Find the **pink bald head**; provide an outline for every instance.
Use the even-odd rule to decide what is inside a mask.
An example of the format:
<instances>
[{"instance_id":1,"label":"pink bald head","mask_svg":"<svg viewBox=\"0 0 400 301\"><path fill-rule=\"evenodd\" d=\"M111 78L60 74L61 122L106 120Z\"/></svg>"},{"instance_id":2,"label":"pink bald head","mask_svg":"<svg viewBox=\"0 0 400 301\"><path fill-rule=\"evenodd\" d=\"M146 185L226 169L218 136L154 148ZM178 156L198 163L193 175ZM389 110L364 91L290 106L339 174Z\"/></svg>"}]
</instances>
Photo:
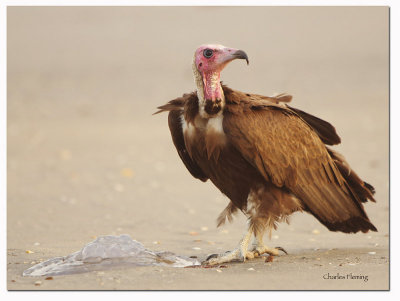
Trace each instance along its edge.
<instances>
[{"instance_id":1,"label":"pink bald head","mask_svg":"<svg viewBox=\"0 0 400 301\"><path fill-rule=\"evenodd\" d=\"M206 44L201 46L196 50L194 60L195 67L202 77L204 96L205 100L214 102L222 99L222 90L220 84L220 73L228 63L235 59L244 59L248 62L248 57L244 51L219 45Z\"/></svg>"},{"instance_id":2,"label":"pink bald head","mask_svg":"<svg viewBox=\"0 0 400 301\"><path fill-rule=\"evenodd\" d=\"M226 47L221 45L217 45L207 44L208 45L203 45L198 48L195 53L195 61L197 69L200 73L217 72L221 72L224 67L230 62L235 59L244 59L248 62L248 58L245 52L241 50Z\"/></svg>"}]
</instances>

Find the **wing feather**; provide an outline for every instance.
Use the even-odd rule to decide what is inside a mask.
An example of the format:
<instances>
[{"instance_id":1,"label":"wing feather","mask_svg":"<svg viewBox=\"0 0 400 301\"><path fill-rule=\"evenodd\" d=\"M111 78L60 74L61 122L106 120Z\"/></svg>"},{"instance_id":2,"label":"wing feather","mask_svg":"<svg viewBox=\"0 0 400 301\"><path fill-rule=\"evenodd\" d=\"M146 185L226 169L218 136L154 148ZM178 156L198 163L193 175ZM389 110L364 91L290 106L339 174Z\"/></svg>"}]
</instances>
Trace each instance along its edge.
<instances>
[{"instance_id":1,"label":"wing feather","mask_svg":"<svg viewBox=\"0 0 400 301\"><path fill-rule=\"evenodd\" d=\"M169 111L168 120L169 127L171 134L173 142L177 150L179 156L188 170L192 175L194 177L204 182L208 180L208 177L204 173L197 163L193 161L189 154L185 144L182 126L181 117L184 114L188 114L188 112L184 109L188 102L197 101L197 96L194 92L189 94L185 94L181 97L170 101L166 104L157 108L160 110L153 114L157 114L162 112Z\"/></svg>"},{"instance_id":2,"label":"wing feather","mask_svg":"<svg viewBox=\"0 0 400 301\"><path fill-rule=\"evenodd\" d=\"M178 111L171 111L168 116L168 121L171 134L174 144L181 159L186 167L193 176L194 177L204 182L208 180L208 178L201 169L195 161L193 161L188 152L185 145L183 133L182 129L181 118L182 112Z\"/></svg>"},{"instance_id":3,"label":"wing feather","mask_svg":"<svg viewBox=\"0 0 400 301\"><path fill-rule=\"evenodd\" d=\"M357 195L353 193L350 187L343 177L320 137L319 133L295 112L286 107L277 105L255 104L250 101L245 101L233 103L228 101L224 116L224 130L233 146L239 150L245 159L249 162L263 175L265 179L280 187L287 189L303 202L305 208L332 231L352 232L373 230L377 230L370 222ZM237 106L242 106L242 110L238 110Z\"/></svg>"},{"instance_id":4,"label":"wing feather","mask_svg":"<svg viewBox=\"0 0 400 301\"><path fill-rule=\"evenodd\" d=\"M336 131L336 130L330 123L312 115L298 109L288 106L286 106L290 109L295 112L306 122L313 128L324 143L328 145L334 145L338 144L342 141L341 140Z\"/></svg>"}]
</instances>

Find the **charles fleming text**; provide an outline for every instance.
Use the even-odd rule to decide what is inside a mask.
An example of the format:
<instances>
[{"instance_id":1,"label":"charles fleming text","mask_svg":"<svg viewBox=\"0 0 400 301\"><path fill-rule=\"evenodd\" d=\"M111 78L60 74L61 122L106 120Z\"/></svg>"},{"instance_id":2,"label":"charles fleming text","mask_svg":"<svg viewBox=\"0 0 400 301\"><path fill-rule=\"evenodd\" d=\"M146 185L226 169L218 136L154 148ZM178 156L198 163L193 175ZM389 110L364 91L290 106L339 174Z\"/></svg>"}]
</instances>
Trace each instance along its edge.
<instances>
[{"instance_id":1,"label":"charles fleming text","mask_svg":"<svg viewBox=\"0 0 400 301\"><path fill-rule=\"evenodd\" d=\"M327 273L323 275L323 279L330 280L362 280L365 282L369 281L368 280L368 275L356 275L352 273L344 274L338 274L340 273L333 274Z\"/></svg>"}]
</instances>

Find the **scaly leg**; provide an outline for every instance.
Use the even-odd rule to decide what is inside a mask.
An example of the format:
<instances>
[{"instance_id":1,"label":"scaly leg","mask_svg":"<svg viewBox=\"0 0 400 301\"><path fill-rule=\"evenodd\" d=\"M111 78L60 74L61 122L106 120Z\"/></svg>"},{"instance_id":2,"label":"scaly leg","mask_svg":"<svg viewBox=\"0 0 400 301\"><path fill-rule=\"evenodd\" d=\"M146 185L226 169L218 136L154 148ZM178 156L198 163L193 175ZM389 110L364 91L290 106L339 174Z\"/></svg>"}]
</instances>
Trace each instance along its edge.
<instances>
[{"instance_id":1,"label":"scaly leg","mask_svg":"<svg viewBox=\"0 0 400 301\"><path fill-rule=\"evenodd\" d=\"M253 247L252 252L254 257L257 257L265 253L276 256L279 255L279 251L283 251L286 255L287 253L284 249L280 247L270 248L265 245L263 241L263 237L265 232L265 228L261 229L254 230L255 234L252 245L253 245Z\"/></svg>"},{"instance_id":2,"label":"scaly leg","mask_svg":"<svg viewBox=\"0 0 400 301\"><path fill-rule=\"evenodd\" d=\"M209 256L203 263L203 265L215 265L228 262L235 261L239 261L243 262L247 259L251 259L254 258L253 252L248 252L248 247L253 231L248 225L246 233L240 241L238 246L233 250L227 252L223 254L213 254Z\"/></svg>"}]
</instances>

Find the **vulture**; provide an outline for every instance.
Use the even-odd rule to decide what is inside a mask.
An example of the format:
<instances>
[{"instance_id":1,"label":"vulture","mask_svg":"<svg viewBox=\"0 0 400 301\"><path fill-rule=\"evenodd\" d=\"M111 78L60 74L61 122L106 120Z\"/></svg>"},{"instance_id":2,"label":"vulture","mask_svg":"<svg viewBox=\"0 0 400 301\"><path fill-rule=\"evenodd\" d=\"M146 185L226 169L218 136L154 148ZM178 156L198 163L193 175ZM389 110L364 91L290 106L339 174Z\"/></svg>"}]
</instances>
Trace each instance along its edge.
<instances>
[{"instance_id":1,"label":"vulture","mask_svg":"<svg viewBox=\"0 0 400 301\"><path fill-rule=\"evenodd\" d=\"M227 220L231 221L234 213L240 210L245 214L248 220L245 234L234 250L221 254L214 254L205 259L204 264L213 265L234 261L243 261L265 254L278 255L280 251L286 252L282 247L270 248L263 243L264 232L276 229L278 223L284 221L288 222L288 216L297 211L308 212L331 231L340 231L346 233L377 231L376 227L371 223L362 205L369 200L374 202L374 187L362 180L350 167L343 156L328 146L339 144L341 140L335 129L330 123L287 104L293 98L287 94L282 94L271 97L235 91L220 82L220 73L228 63L236 59L245 59L248 65L248 56L244 51L219 45L201 45L194 53L192 68L197 90L170 101L159 107L156 113L169 112L168 123L173 142L182 161L192 176L204 182L209 180L224 194L229 198L230 202L217 219L218 227Z\"/></svg>"}]
</instances>

